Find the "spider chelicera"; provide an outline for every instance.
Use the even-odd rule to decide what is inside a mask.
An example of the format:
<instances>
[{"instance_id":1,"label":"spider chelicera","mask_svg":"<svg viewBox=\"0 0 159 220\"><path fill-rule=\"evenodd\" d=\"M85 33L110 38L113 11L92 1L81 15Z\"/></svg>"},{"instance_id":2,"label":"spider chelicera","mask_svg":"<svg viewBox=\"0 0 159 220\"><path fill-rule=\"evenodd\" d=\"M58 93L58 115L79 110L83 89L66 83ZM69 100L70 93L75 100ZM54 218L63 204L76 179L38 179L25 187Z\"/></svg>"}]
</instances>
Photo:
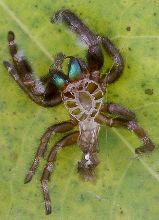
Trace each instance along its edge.
<instances>
[{"instance_id":1,"label":"spider chelicera","mask_svg":"<svg viewBox=\"0 0 159 220\"><path fill-rule=\"evenodd\" d=\"M41 79L37 78L25 58L19 54L15 40L14 32L9 31L8 36L8 42L10 51L13 61L13 65L4 60L4 65L9 73L18 84L31 99L38 104L45 107L51 107L59 104L63 101L70 114L70 120L49 127L43 135L34 160L25 179L25 183L28 183L32 178L38 166L40 159L45 153L50 137L56 133L61 133L69 131L78 125L80 129L65 136L53 146L49 154L41 179L41 183L45 202L46 214L51 214L51 203L48 188L48 181L54 166L58 152L63 148L74 143L78 142L83 154L81 161L78 164L78 172L86 179L91 179L94 175L94 169L99 162L97 158L98 146L98 136L100 128L100 124L104 124L112 127L123 126L134 132L143 143L142 147L136 148L135 153L140 154L154 150L154 145L143 129L138 124L134 113L118 104L112 103L103 103L103 97L106 92L107 85L112 83L118 79L122 72L124 67L122 56L112 43L107 37L94 34L74 13L69 10L60 10L52 17L51 22L62 21L84 41L88 47L87 56L87 62L72 56L66 56L61 53L57 54L54 65L49 68L49 74ZM103 47L110 56L114 63L112 68L105 74L101 76L100 71L104 61L101 47ZM69 60L68 69L68 74L63 74L62 65L66 58Z\"/></svg>"}]
</instances>

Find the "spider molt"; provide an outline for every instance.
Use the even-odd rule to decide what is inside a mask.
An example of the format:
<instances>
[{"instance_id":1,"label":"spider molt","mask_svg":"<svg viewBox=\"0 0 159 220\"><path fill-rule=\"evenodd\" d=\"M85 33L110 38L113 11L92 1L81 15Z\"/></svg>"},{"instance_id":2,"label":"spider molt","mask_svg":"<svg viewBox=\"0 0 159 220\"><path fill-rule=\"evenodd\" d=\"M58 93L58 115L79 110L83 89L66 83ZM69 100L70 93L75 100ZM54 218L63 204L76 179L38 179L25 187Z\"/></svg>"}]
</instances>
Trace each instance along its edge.
<instances>
[{"instance_id":1,"label":"spider molt","mask_svg":"<svg viewBox=\"0 0 159 220\"><path fill-rule=\"evenodd\" d=\"M51 202L49 194L48 185L49 178L53 170L57 155L60 150L67 146L77 142L83 153L82 159L78 164L78 170L82 177L86 179L91 179L94 175L94 170L98 163L97 154L99 150L98 141L98 136L101 124L107 125L113 127L123 126L136 134L143 143L143 146L136 148L135 153L140 154L154 150L154 145L143 129L137 123L135 114L131 111L118 104L112 103L104 103L103 98L106 92L106 86L116 81L120 76L124 67L123 59L119 51L107 37L103 36L97 35L90 30L74 13L69 10L59 10L51 19L52 23L60 21L66 24L69 28L75 32L88 47L87 54L87 62L81 59L71 56L67 56L62 53L57 54L54 61L49 70L49 74L41 79L37 77L26 59L19 53L15 40L15 34L11 31L8 32L8 44L13 63L12 65L7 61L3 62L5 67L11 76L30 98L36 103L44 107L52 107L63 102L70 114L70 120L49 127L41 138L40 144L36 153L35 158L25 178L25 183L30 182L38 166L40 160L43 156L46 150L47 145L51 136L57 133L62 133L73 130L77 125L79 129L65 136L54 145L50 152L41 178L41 182L45 204L46 214L51 214ZM113 67L105 74L100 75L101 68L103 65L104 59L101 48L104 48L113 61ZM62 68L62 64L67 58L68 62L68 71L66 75Z\"/></svg>"}]
</instances>

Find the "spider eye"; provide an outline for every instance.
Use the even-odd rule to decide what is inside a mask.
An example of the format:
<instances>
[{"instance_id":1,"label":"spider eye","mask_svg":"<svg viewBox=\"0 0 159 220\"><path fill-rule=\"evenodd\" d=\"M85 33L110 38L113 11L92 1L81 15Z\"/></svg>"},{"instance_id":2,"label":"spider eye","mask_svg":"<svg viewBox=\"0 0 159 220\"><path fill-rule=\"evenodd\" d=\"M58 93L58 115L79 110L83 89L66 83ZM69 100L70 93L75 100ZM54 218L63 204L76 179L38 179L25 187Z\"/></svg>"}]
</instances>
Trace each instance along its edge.
<instances>
[{"instance_id":1,"label":"spider eye","mask_svg":"<svg viewBox=\"0 0 159 220\"><path fill-rule=\"evenodd\" d=\"M53 83L57 88L62 89L65 85L67 82L67 76L62 73L61 71L54 69L51 67L50 70L50 74L51 80Z\"/></svg>"},{"instance_id":2,"label":"spider eye","mask_svg":"<svg viewBox=\"0 0 159 220\"><path fill-rule=\"evenodd\" d=\"M65 81L60 75L55 73L52 77L53 83L59 88L60 88L64 87L65 83Z\"/></svg>"},{"instance_id":3,"label":"spider eye","mask_svg":"<svg viewBox=\"0 0 159 220\"><path fill-rule=\"evenodd\" d=\"M81 67L78 60L76 58L72 58L69 64L68 76L70 80L75 80L79 78L82 73L81 68Z\"/></svg>"}]
</instances>

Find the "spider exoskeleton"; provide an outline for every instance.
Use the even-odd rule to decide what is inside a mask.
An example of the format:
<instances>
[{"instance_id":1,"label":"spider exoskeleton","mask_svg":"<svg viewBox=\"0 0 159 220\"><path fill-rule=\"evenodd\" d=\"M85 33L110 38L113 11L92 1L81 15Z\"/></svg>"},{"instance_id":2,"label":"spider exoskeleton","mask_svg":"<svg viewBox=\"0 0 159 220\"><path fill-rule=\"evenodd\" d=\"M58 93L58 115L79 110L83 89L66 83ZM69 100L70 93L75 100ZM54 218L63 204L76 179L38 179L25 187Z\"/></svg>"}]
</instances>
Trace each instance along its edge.
<instances>
[{"instance_id":1,"label":"spider exoskeleton","mask_svg":"<svg viewBox=\"0 0 159 220\"><path fill-rule=\"evenodd\" d=\"M13 32L9 30L8 37L9 50L13 60L13 65L4 60L4 65L9 73L18 84L31 99L38 104L45 107L51 107L59 104L63 101L70 114L70 120L49 127L43 135L34 160L25 179L25 183L28 183L32 178L38 166L41 157L43 157L50 137L56 133L62 133L69 131L77 126L79 129L65 136L53 146L50 152L41 178L41 182L46 210L46 214L51 214L51 202L49 194L48 185L49 178L54 166L58 152L63 148L74 143L78 143L83 153L82 159L78 164L78 171L86 180L91 179L94 175L94 170L98 163L97 154L99 150L98 141L98 136L101 124L107 125L112 127L123 126L136 134L140 138L143 143L142 147L136 148L135 152L139 154L153 151L154 145L143 129L138 124L134 113L118 104L112 103L104 103L103 98L106 92L107 85L116 81L122 73L124 67L124 63L121 55L119 51L107 37L94 34L74 13L69 10L60 10L51 19L52 23L59 21L64 22L69 28L75 32L88 47L87 54L87 62L72 56L66 56L62 53L57 54L54 64L50 67L48 75L40 79L35 76L33 71L26 59L18 53L17 46L15 42L15 36ZM103 47L113 60L113 65L106 74L100 74L104 59L102 52ZM63 74L62 64L67 58L69 61L67 74Z\"/></svg>"}]
</instances>

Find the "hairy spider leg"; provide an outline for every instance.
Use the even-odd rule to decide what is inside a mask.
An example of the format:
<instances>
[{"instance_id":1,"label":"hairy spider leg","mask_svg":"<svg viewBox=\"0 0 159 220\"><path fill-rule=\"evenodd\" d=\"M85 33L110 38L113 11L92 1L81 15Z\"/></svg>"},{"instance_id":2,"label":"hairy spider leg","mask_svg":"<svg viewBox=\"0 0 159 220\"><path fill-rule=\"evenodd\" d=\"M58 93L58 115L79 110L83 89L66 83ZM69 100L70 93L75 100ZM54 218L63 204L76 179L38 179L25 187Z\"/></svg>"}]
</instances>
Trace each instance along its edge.
<instances>
[{"instance_id":1,"label":"hairy spider leg","mask_svg":"<svg viewBox=\"0 0 159 220\"><path fill-rule=\"evenodd\" d=\"M107 37L99 36L94 34L77 16L72 12L68 10L60 10L52 17L51 21L54 22L61 21L68 25L70 29L80 36L80 37L88 46L87 58L88 62L88 68L91 74L92 79L98 82L99 82L100 74L99 70L100 70L103 65L104 59L103 60L103 55L101 49L101 44L111 57L114 63L112 69L111 67L107 74L102 78L101 83L104 77L104 85L109 84L113 82L117 79L118 79L122 72L124 67L124 63L121 55L119 51Z\"/></svg>"},{"instance_id":2,"label":"hairy spider leg","mask_svg":"<svg viewBox=\"0 0 159 220\"><path fill-rule=\"evenodd\" d=\"M62 67L64 60L69 59L70 59L70 60L75 58L76 59L77 59L80 65L82 72L89 74L88 70L87 65L83 59L74 57L75 56L67 56L62 53L63 52L58 52L60 53L56 54L54 61L55 66L54 67L58 70L63 71L62 68Z\"/></svg>"},{"instance_id":3,"label":"hairy spider leg","mask_svg":"<svg viewBox=\"0 0 159 220\"><path fill-rule=\"evenodd\" d=\"M27 75L29 77L30 75L30 80L32 75L33 78L33 74L32 69L28 62L24 59L24 57L18 50L18 48L15 41L15 34L11 31L9 31L8 34L8 44L10 52L10 53L12 57L13 62L18 73L22 79L27 80ZM28 77L28 81L29 79Z\"/></svg>"},{"instance_id":4,"label":"hairy spider leg","mask_svg":"<svg viewBox=\"0 0 159 220\"><path fill-rule=\"evenodd\" d=\"M50 196L49 195L48 184L49 178L54 167L55 161L56 161L57 153L58 153L60 149L64 148L66 146L76 143L80 132L76 131L64 137L53 146L48 157L46 166L45 166L41 179L41 183L43 192L44 200L45 204L46 214L50 214L52 212Z\"/></svg>"},{"instance_id":5,"label":"hairy spider leg","mask_svg":"<svg viewBox=\"0 0 159 220\"><path fill-rule=\"evenodd\" d=\"M101 113L97 116L96 120L100 122L101 123L103 123L111 127L114 127L123 126L130 130L130 131L134 132L143 143L143 146L139 147L135 149L135 153L140 154L144 153L148 153L154 150L155 146L142 127L141 128L135 120L125 120L120 118L116 118L114 119L106 116Z\"/></svg>"},{"instance_id":6,"label":"hairy spider leg","mask_svg":"<svg viewBox=\"0 0 159 220\"><path fill-rule=\"evenodd\" d=\"M63 22L72 30L79 35L84 42L89 46L96 44L97 40L97 36L91 31L89 29L74 13L69 10L61 10L57 12L52 16L51 21L52 23L59 22L57 21Z\"/></svg>"},{"instance_id":7,"label":"hairy spider leg","mask_svg":"<svg viewBox=\"0 0 159 220\"><path fill-rule=\"evenodd\" d=\"M9 30L8 35L8 41L10 52L11 55L13 60L14 66L14 71L12 65L8 63L10 62L4 61L3 63L6 68L10 74L13 78L19 85L30 98L36 103L44 107L53 106L61 103L62 99L60 94L55 87L48 82L49 83L44 82L48 80L45 80L41 79L41 80L34 76L33 72L29 64L25 58L18 52L18 50L17 46L15 42L15 36L13 32ZM14 77L15 75L15 71L17 77Z\"/></svg>"},{"instance_id":8,"label":"hairy spider leg","mask_svg":"<svg viewBox=\"0 0 159 220\"><path fill-rule=\"evenodd\" d=\"M62 70L62 65L66 57L62 52L60 52L56 54L54 61L55 65L58 70Z\"/></svg>"},{"instance_id":9,"label":"hairy spider leg","mask_svg":"<svg viewBox=\"0 0 159 220\"><path fill-rule=\"evenodd\" d=\"M3 65L4 65L8 72L17 83L23 90L28 96L28 97L32 99L31 100L40 105L44 107L50 107L55 105L60 104L61 100L61 97L57 96L54 96L53 99L49 100L45 99L45 98L40 96L36 96L33 92L26 87L22 79L20 79L19 75L15 69L16 68L7 61L3 61Z\"/></svg>"},{"instance_id":10,"label":"hairy spider leg","mask_svg":"<svg viewBox=\"0 0 159 220\"><path fill-rule=\"evenodd\" d=\"M55 135L57 133L63 133L72 129L77 125L71 121L66 121L68 122L59 123L61 124L56 124L47 128L47 129L41 138L39 147L38 148L36 153L35 158L28 172L24 181L24 183L26 183L30 182L39 164L41 157L43 157L45 152L46 152L47 145L52 135Z\"/></svg>"},{"instance_id":11,"label":"hairy spider leg","mask_svg":"<svg viewBox=\"0 0 159 220\"><path fill-rule=\"evenodd\" d=\"M122 57L119 51L108 38L103 36L101 38L99 35L99 37L104 48L108 53L111 57L114 62L112 69L111 67L107 74L102 77L102 82L107 85L108 84L112 83L117 80L120 76L124 68L124 62Z\"/></svg>"},{"instance_id":12,"label":"hairy spider leg","mask_svg":"<svg viewBox=\"0 0 159 220\"><path fill-rule=\"evenodd\" d=\"M54 23L60 21L64 22L66 25L78 35L79 35L82 40L87 44L88 48L87 55L88 65L88 69L91 74L92 79L98 82L99 80L99 71L102 66L104 61L102 52L101 51L101 47L98 41L98 36L95 35L79 18L72 12L68 10L60 10L52 17L51 22Z\"/></svg>"},{"instance_id":13,"label":"hairy spider leg","mask_svg":"<svg viewBox=\"0 0 159 220\"><path fill-rule=\"evenodd\" d=\"M117 115L119 118L130 121L131 120L136 120L136 116L135 113L130 110L126 108L121 105L114 103L104 103L102 107L101 112L105 113L106 112L110 113L111 114Z\"/></svg>"}]
</instances>

